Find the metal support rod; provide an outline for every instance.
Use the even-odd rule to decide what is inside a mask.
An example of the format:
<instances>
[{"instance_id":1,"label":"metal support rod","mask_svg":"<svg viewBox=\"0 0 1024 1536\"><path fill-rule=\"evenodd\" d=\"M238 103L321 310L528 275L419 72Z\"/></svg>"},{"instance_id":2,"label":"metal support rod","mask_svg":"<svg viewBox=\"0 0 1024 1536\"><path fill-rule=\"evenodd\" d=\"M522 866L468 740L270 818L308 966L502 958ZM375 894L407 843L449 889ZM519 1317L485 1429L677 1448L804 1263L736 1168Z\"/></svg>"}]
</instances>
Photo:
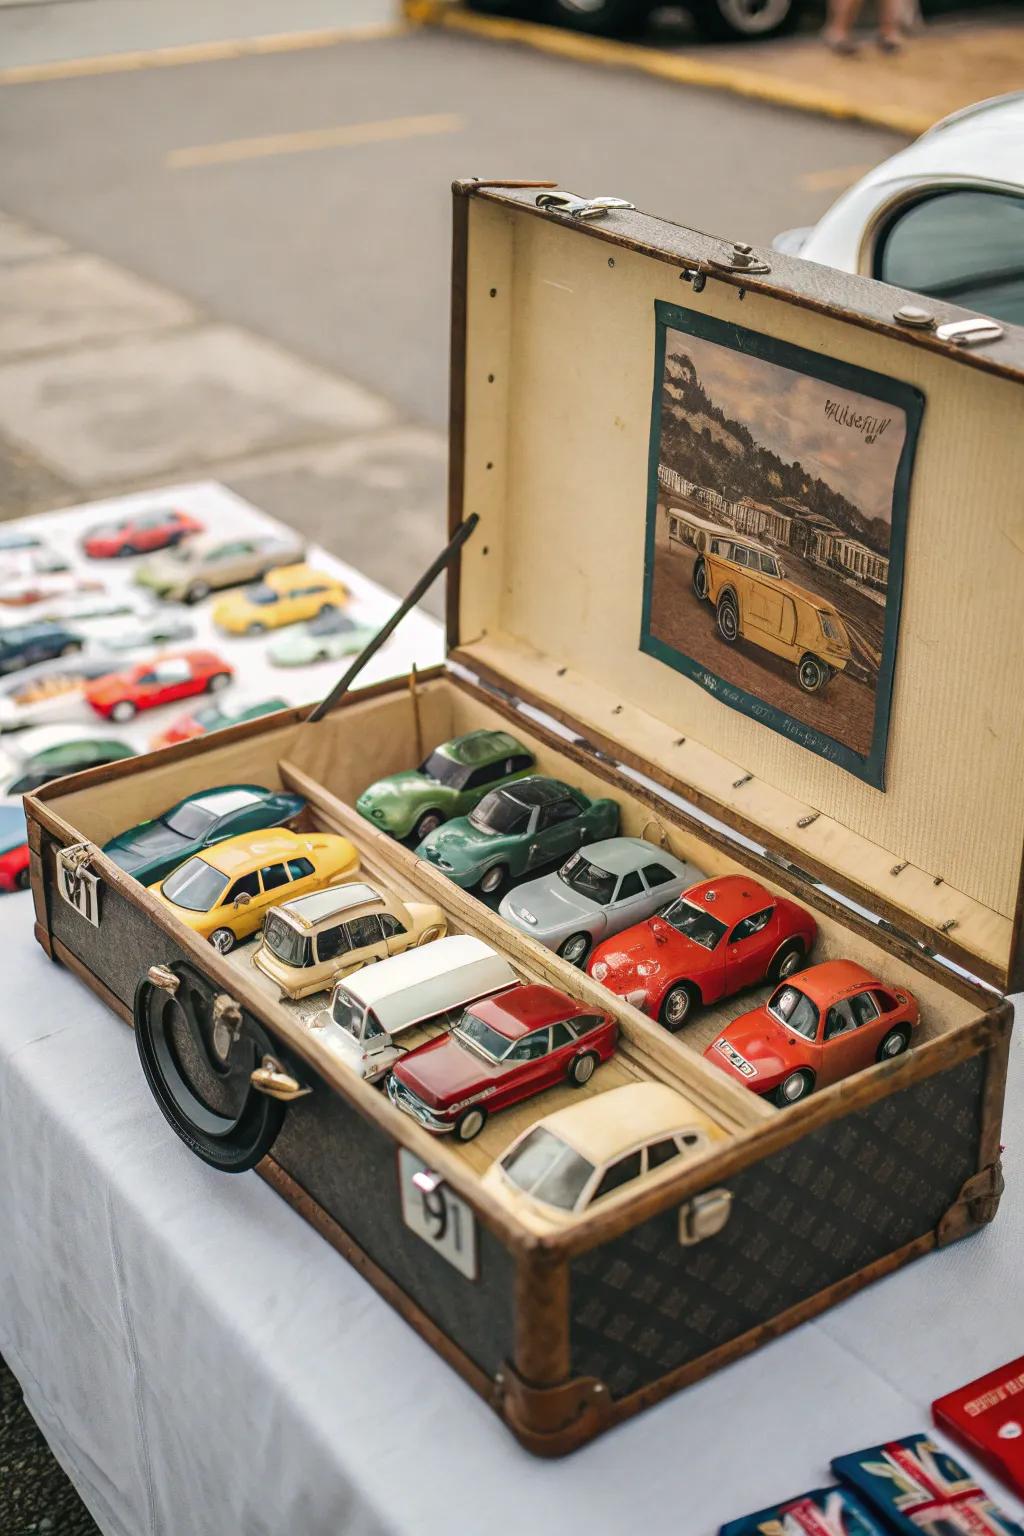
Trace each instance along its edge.
<instances>
[{"instance_id":1,"label":"metal support rod","mask_svg":"<svg viewBox=\"0 0 1024 1536\"><path fill-rule=\"evenodd\" d=\"M337 705L367 663L390 637L404 617L420 600L433 583L452 561L479 522L479 514L473 513L462 522L449 542L417 581L406 597L381 629L364 648L328 695L314 707L306 718L308 723L319 721Z\"/></svg>"}]
</instances>

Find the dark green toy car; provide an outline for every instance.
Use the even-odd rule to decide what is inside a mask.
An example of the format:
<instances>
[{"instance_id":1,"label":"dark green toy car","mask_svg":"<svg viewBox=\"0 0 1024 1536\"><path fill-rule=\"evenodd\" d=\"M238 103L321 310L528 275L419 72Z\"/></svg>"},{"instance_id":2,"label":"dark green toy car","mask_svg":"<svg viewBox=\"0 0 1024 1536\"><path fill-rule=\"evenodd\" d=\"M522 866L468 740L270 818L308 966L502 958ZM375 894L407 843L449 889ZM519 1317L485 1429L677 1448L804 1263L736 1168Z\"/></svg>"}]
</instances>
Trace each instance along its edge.
<instances>
[{"instance_id":1,"label":"dark green toy car","mask_svg":"<svg viewBox=\"0 0 1024 1536\"><path fill-rule=\"evenodd\" d=\"M235 784L192 794L168 809L160 816L133 827L107 842L102 849L113 862L146 886L159 882L190 857L230 837L282 826L296 818L306 805L300 796L255 785Z\"/></svg>"},{"instance_id":2,"label":"dark green toy car","mask_svg":"<svg viewBox=\"0 0 1024 1536\"><path fill-rule=\"evenodd\" d=\"M563 860L585 843L613 836L618 830L619 808L611 799L592 800L581 791L554 779L534 775L488 793L467 817L461 817L430 833L416 850L461 887L493 895L509 882L536 868Z\"/></svg>"},{"instance_id":3,"label":"dark green toy car","mask_svg":"<svg viewBox=\"0 0 1024 1536\"><path fill-rule=\"evenodd\" d=\"M506 731L478 730L451 740L437 747L417 769L391 775L370 785L356 801L356 810L376 826L398 838L412 837L417 844L447 820L468 814L489 791L529 773L534 766L533 755Z\"/></svg>"}]
</instances>

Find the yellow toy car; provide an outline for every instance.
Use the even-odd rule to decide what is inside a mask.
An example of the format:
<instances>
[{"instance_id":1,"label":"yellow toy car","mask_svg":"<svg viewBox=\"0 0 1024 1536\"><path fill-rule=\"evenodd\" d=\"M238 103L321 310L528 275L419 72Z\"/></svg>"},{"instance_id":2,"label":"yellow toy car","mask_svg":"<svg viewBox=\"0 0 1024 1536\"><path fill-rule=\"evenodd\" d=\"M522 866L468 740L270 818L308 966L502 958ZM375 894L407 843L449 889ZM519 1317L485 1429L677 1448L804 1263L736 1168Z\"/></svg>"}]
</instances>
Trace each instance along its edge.
<instances>
[{"instance_id":1,"label":"yellow toy car","mask_svg":"<svg viewBox=\"0 0 1024 1536\"><path fill-rule=\"evenodd\" d=\"M729 534L715 535L699 534L692 583L695 595L715 606L718 633L728 645L742 638L794 663L800 688L811 694L822 690L835 673L845 669L853 657L848 632L836 608L830 601L786 579L784 568L775 553L752 540Z\"/></svg>"},{"instance_id":2,"label":"yellow toy car","mask_svg":"<svg viewBox=\"0 0 1024 1536\"><path fill-rule=\"evenodd\" d=\"M352 596L344 583L334 577L301 564L272 568L261 582L251 585L218 601L212 609L213 622L225 633L235 635L253 635L315 618L319 615L346 606Z\"/></svg>"},{"instance_id":3,"label":"yellow toy car","mask_svg":"<svg viewBox=\"0 0 1024 1536\"><path fill-rule=\"evenodd\" d=\"M359 868L359 853L346 837L324 833L297 833L281 828L232 837L190 858L149 890L182 922L224 954L261 927L268 908L287 900L339 884L351 877Z\"/></svg>"}]
</instances>

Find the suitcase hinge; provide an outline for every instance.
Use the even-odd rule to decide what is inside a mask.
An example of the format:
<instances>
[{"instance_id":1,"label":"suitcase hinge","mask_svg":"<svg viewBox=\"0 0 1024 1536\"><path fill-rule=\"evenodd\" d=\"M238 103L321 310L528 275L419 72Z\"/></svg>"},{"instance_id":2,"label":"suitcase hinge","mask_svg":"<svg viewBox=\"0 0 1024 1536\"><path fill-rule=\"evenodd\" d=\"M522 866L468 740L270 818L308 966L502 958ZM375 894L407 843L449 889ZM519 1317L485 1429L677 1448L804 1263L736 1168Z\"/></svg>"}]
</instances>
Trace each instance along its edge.
<instances>
[{"instance_id":1,"label":"suitcase hinge","mask_svg":"<svg viewBox=\"0 0 1024 1536\"><path fill-rule=\"evenodd\" d=\"M611 1395L604 1383L593 1377L571 1378L556 1385L534 1386L521 1377L507 1361L495 1377L492 1404L521 1443L534 1454L556 1456L565 1454L599 1433L610 1417L612 1406Z\"/></svg>"},{"instance_id":2,"label":"suitcase hinge","mask_svg":"<svg viewBox=\"0 0 1024 1536\"><path fill-rule=\"evenodd\" d=\"M732 1193L726 1189L720 1188L705 1192L682 1205L679 1209L678 1222L678 1240L681 1245L693 1246L721 1232L729 1219L732 1206Z\"/></svg>"},{"instance_id":3,"label":"suitcase hinge","mask_svg":"<svg viewBox=\"0 0 1024 1536\"><path fill-rule=\"evenodd\" d=\"M994 1219L1004 1187L1001 1160L998 1158L964 1183L955 1202L942 1217L936 1230L937 1245L942 1247L977 1230Z\"/></svg>"}]
</instances>

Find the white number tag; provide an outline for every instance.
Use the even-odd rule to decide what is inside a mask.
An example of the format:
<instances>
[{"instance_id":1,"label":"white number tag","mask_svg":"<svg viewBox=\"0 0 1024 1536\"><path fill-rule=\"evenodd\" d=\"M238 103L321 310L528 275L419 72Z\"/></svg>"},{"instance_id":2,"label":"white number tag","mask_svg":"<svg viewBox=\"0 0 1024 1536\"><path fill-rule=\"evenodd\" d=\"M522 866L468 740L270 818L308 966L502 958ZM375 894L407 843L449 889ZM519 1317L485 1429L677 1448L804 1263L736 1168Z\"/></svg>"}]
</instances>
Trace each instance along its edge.
<instances>
[{"instance_id":1,"label":"white number tag","mask_svg":"<svg viewBox=\"0 0 1024 1536\"><path fill-rule=\"evenodd\" d=\"M85 868L71 868L61 856L62 850L55 850L57 889L62 898L93 926L99 927L100 922L99 899L99 877Z\"/></svg>"},{"instance_id":2,"label":"white number tag","mask_svg":"<svg viewBox=\"0 0 1024 1536\"><path fill-rule=\"evenodd\" d=\"M477 1275L477 1252L475 1219L472 1210L445 1185L436 1179L427 1166L406 1149L399 1148L399 1177L403 1219L406 1226L424 1240L442 1257L468 1279L475 1280Z\"/></svg>"}]
</instances>

